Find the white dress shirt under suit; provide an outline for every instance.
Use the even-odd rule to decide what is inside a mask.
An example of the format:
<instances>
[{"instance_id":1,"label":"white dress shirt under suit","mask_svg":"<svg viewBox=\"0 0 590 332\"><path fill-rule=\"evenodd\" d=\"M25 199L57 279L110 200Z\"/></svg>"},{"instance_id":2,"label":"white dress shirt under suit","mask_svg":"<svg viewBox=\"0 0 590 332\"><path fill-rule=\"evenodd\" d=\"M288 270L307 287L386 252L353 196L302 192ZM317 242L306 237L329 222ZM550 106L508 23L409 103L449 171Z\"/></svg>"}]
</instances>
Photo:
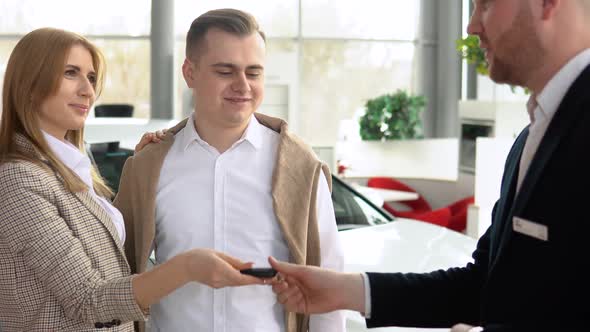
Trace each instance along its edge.
<instances>
[{"instance_id":1,"label":"white dress shirt under suit","mask_svg":"<svg viewBox=\"0 0 590 332\"><path fill-rule=\"evenodd\" d=\"M547 84L541 93L536 96L531 96L529 101L527 107L531 121L529 132L521 158L518 175L517 190L519 190L527 170L546 131L555 113L570 87L582 72L590 63L590 48L580 53L568 62Z\"/></svg>"},{"instance_id":2,"label":"white dress shirt under suit","mask_svg":"<svg viewBox=\"0 0 590 332\"><path fill-rule=\"evenodd\" d=\"M280 135L262 125L252 116L243 137L222 154L199 137L194 125L194 113L185 126L176 136L175 140L163 163L156 195L156 261L162 262L186 250L202 247L215 249L245 261L253 261L257 267L268 266L267 257L271 255L281 260L289 260L289 250L275 216L271 194L272 178ZM262 285L215 289L196 283L191 283L177 290L151 307L152 327L157 331L185 331L189 328L195 331L230 332L257 331L284 331L284 314L282 305L278 302L270 287ZM336 225L334 211L327 182L323 174L318 184L317 209L321 248L322 267L338 270L343 269L343 258ZM327 332L345 331L343 312L335 312L329 314L315 315L310 318L310 331Z\"/></svg>"}]
</instances>

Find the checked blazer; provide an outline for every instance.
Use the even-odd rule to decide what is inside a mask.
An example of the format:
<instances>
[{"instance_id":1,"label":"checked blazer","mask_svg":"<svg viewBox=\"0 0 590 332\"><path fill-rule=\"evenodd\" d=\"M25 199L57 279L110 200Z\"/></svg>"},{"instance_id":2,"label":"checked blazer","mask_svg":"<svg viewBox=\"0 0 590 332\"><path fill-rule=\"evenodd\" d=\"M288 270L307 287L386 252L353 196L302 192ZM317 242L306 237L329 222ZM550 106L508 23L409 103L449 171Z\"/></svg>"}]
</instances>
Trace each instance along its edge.
<instances>
[{"instance_id":1,"label":"checked blazer","mask_svg":"<svg viewBox=\"0 0 590 332\"><path fill-rule=\"evenodd\" d=\"M134 299L130 271L116 230L108 215L88 192L72 193L65 188L57 173L32 162L21 160L0 163L0 328L3 332L18 331L94 331L98 328L102 331L133 331L133 320L144 320L144 315ZM35 158L42 159L35 151L31 142L21 135L17 135L15 141L18 149Z\"/></svg>"}]
</instances>

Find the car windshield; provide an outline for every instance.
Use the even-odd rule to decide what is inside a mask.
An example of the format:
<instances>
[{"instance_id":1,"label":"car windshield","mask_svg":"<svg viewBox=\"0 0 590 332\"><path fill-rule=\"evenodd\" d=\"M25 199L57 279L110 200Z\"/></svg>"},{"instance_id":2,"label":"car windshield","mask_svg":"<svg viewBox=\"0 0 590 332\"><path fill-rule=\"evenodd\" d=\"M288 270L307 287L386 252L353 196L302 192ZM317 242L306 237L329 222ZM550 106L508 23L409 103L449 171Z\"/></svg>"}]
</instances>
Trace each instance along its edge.
<instances>
[{"instance_id":1,"label":"car windshield","mask_svg":"<svg viewBox=\"0 0 590 332\"><path fill-rule=\"evenodd\" d=\"M376 225L387 223L392 221L393 217L381 208L376 206L367 198L358 192L353 188L337 177L333 175L332 197L335 213L337 226L339 230L344 230L367 226Z\"/></svg>"}]
</instances>

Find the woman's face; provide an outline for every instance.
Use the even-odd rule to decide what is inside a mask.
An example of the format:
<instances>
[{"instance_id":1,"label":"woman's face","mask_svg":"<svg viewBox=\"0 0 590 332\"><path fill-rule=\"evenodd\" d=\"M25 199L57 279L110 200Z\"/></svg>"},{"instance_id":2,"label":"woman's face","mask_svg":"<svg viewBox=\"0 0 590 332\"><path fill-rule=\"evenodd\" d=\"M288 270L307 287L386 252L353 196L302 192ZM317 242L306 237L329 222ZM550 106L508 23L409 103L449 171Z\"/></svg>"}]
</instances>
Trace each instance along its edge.
<instances>
[{"instance_id":1,"label":"woman's face","mask_svg":"<svg viewBox=\"0 0 590 332\"><path fill-rule=\"evenodd\" d=\"M95 93L96 75L91 54L86 48L80 45L75 45L70 50L66 58L66 64L63 70L60 85L56 93L48 97L41 103L39 111L39 118L41 130L63 141L68 130L78 130L83 128L89 111L95 100Z\"/></svg>"}]
</instances>

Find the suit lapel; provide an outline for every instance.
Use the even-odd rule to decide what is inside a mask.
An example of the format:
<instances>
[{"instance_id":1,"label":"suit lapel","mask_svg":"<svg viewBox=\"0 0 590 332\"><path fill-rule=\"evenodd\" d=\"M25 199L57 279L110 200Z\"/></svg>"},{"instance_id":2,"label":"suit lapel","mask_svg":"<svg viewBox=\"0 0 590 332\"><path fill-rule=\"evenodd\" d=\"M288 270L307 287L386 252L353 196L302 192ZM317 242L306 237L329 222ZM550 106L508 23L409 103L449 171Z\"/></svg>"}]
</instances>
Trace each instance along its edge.
<instances>
[{"instance_id":1,"label":"suit lapel","mask_svg":"<svg viewBox=\"0 0 590 332\"><path fill-rule=\"evenodd\" d=\"M507 163L501 189L500 199L494 218L494 226L491 230L491 239L490 262L492 262L499 245L500 240L505 228L505 223L503 222L506 218L513 205L518 175L520 160L529 132L529 127L527 126L515 141L514 146L507 159Z\"/></svg>"},{"instance_id":2,"label":"suit lapel","mask_svg":"<svg viewBox=\"0 0 590 332\"><path fill-rule=\"evenodd\" d=\"M110 235L123 258L125 256L123 246L118 233L110 217L104 209L92 196L88 191L83 192L78 192L74 193L74 196L96 217L107 231Z\"/></svg>"},{"instance_id":3,"label":"suit lapel","mask_svg":"<svg viewBox=\"0 0 590 332\"><path fill-rule=\"evenodd\" d=\"M83 192L77 192L73 194L100 222L107 231L117 247L121 257L125 257L124 249L117 231L110 217L107 213L91 195L87 190ZM15 139L16 144L21 151L27 154L33 155L35 157L46 163L48 162L43 156L36 151L31 141L20 134L16 134ZM64 179L55 171L55 175L61 182ZM123 260L127 266L128 266L127 262L124 258ZM49 164L46 165L51 168Z\"/></svg>"},{"instance_id":4,"label":"suit lapel","mask_svg":"<svg viewBox=\"0 0 590 332\"><path fill-rule=\"evenodd\" d=\"M559 145L561 140L575 123L578 116L583 110L581 104L588 98L586 91L588 86L590 86L590 66L588 66L571 86L556 112L547 129L531 162L528 170L523 180L520 190L514 199L514 203L510 209L508 214L502 214L502 219L498 220L503 226L503 230L500 235L500 241L498 245L498 251L494 258L496 262L501 255L503 250L509 242L513 233L511 225L513 216L520 216L524 210L531 195L533 193L546 165Z\"/></svg>"},{"instance_id":5,"label":"suit lapel","mask_svg":"<svg viewBox=\"0 0 590 332\"><path fill-rule=\"evenodd\" d=\"M542 172L559 144L561 140L575 123L581 109L580 105L584 100L587 88L590 84L590 66L588 66L573 84L567 93L560 105L547 129L532 160L528 171L523 180L520 192L516 198L514 213L521 213L541 176Z\"/></svg>"}]
</instances>

